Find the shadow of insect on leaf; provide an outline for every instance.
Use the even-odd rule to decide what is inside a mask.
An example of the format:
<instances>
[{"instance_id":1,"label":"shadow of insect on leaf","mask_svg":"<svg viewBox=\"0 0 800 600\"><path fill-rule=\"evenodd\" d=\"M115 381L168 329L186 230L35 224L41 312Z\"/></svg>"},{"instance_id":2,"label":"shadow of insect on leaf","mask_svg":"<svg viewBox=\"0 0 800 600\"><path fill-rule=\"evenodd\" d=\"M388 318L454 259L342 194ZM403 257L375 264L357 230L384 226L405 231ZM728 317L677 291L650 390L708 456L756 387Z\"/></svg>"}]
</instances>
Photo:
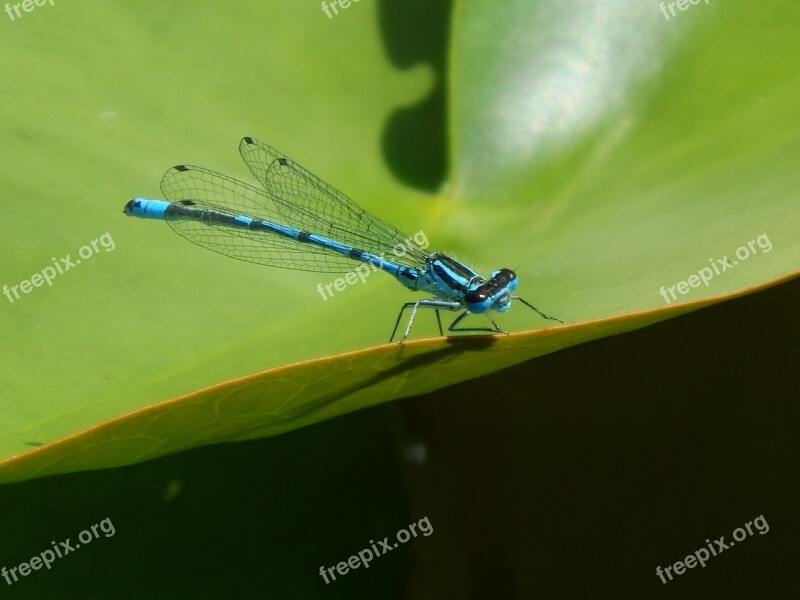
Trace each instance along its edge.
<instances>
[{"instance_id":1,"label":"shadow of insect on leaf","mask_svg":"<svg viewBox=\"0 0 800 600\"><path fill-rule=\"evenodd\" d=\"M309 415L359 392L379 385L393 378L400 378L416 370L437 362L448 356L483 350L493 345L498 337L491 335L454 336L447 338L447 347L405 360L395 366L366 379L360 379L351 385L341 387L280 416L274 413L271 414L269 423L254 424L251 428L237 430L234 434L218 440L222 442L240 440L244 438L250 439L275 434L275 430L289 430L280 426L292 422L303 423Z\"/></svg>"}]
</instances>

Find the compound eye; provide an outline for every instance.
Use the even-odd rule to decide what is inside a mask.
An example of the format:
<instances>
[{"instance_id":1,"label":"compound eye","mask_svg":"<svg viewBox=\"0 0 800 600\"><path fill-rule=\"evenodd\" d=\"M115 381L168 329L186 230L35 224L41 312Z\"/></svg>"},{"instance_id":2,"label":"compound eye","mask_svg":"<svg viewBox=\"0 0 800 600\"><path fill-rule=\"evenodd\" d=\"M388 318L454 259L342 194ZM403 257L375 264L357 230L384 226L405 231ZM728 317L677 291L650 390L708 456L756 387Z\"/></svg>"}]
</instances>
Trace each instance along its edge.
<instances>
[{"instance_id":1,"label":"compound eye","mask_svg":"<svg viewBox=\"0 0 800 600\"><path fill-rule=\"evenodd\" d=\"M490 309L492 303L490 295L490 289L486 284L476 289L465 294L464 298L466 306L470 312L477 313L482 313Z\"/></svg>"},{"instance_id":2,"label":"compound eye","mask_svg":"<svg viewBox=\"0 0 800 600\"><path fill-rule=\"evenodd\" d=\"M508 281L512 281L517 278L516 273L510 269L504 268L500 270L500 273L505 280Z\"/></svg>"},{"instance_id":3,"label":"compound eye","mask_svg":"<svg viewBox=\"0 0 800 600\"><path fill-rule=\"evenodd\" d=\"M491 273L491 279L500 284L512 281L517 278L515 272L511 270L506 268L501 268L503 269L496 270Z\"/></svg>"},{"instance_id":4,"label":"compound eye","mask_svg":"<svg viewBox=\"0 0 800 600\"><path fill-rule=\"evenodd\" d=\"M515 272L506 268L504 268L499 270L498 274L492 279L498 289L498 290L503 289L508 292L512 292L518 287L518 279Z\"/></svg>"}]
</instances>

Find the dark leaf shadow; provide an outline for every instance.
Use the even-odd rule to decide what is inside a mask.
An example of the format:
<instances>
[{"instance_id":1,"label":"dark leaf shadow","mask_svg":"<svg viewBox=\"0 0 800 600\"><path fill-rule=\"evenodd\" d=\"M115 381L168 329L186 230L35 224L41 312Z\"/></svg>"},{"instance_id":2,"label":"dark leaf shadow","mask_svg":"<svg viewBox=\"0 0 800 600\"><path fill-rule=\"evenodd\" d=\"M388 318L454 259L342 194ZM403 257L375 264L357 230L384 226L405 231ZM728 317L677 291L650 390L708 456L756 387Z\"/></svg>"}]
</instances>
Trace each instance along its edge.
<instances>
[{"instance_id":1,"label":"dark leaf shadow","mask_svg":"<svg viewBox=\"0 0 800 600\"><path fill-rule=\"evenodd\" d=\"M401 3L384 1L379 4L379 23L389 59L396 68L407 69L421 63L428 63L434 72L435 82L431 93L419 103L397 109L388 119L383 134L383 151L390 170L401 181L417 188L432 191L437 189L446 176L447 160L447 125L445 99L445 88L447 80L446 61L451 1L431 2L423 0L412 0Z\"/></svg>"}]
</instances>

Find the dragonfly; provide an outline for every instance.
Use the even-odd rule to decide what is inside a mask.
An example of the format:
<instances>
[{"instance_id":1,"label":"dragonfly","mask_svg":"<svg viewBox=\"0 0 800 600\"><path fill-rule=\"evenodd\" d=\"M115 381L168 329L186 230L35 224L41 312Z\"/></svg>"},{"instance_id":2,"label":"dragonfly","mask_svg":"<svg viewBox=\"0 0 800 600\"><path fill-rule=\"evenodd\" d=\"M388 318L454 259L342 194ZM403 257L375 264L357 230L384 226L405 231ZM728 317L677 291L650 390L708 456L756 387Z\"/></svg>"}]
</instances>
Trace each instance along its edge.
<instances>
[{"instance_id":1,"label":"dragonfly","mask_svg":"<svg viewBox=\"0 0 800 600\"><path fill-rule=\"evenodd\" d=\"M252 137L243 137L239 147L240 155L261 188L205 168L182 164L170 168L161 179L161 190L165 199L133 198L124 205L124 213L129 216L164 220L178 234L195 244L235 259L278 268L329 273L349 273L357 263L365 263L390 275L407 288L432 295L403 304L389 340L393 341L405 312L410 309L410 315L399 344L407 339L418 310L434 309L440 335L444 336L440 311L459 312L447 328L450 333L483 332L506 334L489 315L491 311L506 312L515 299L532 309L544 319L563 322L546 314L514 293L520 283L516 273L508 268L495 269L487 279L444 252L427 252L409 236L359 206L345 195L272 147ZM492 327L464 327L459 325L470 313L487 315ZM405 249L403 255L392 251L400 245Z\"/></svg>"}]
</instances>

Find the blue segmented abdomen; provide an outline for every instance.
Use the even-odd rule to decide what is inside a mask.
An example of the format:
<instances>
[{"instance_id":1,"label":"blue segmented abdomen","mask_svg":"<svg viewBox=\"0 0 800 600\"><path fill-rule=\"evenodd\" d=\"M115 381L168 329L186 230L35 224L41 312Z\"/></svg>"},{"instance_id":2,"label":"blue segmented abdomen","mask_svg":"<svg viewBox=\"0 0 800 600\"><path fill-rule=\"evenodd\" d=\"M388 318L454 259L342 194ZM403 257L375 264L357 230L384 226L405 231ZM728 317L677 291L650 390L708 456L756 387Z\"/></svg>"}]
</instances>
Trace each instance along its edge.
<instances>
[{"instance_id":1,"label":"blue segmented abdomen","mask_svg":"<svg viewBox=\"0 0 800 600\"><path fill-rule=\"evenodd\" d=\"M142 218L150 218L159 219L164 217L167 209L172 203L161 200L138 198L134 198L127 203L124 208L125 214Z\"/></svg>"},{"instance_id":2,"label":"blue segmented abdomen","mask_svg":"<svg viewBox=\"0 0 800 600\"><path fill-rule=\"evenodd\" d=\"M134 198L125 205L124 213L142 218L162 219L168 216L172 218L183 218L211 224L217 224L246 229L253 231L261 230L274 233L295 239L300 242L317 245L357 261L373 264L394 276L407 286L419 277L419 270L393 263L364 250L357 249L322 236L262 219L258 219L244 215L236 215L217 210L199 208L190 201L183 203L173 203L161 200L138 198Z\"/></svg>"}]
</instances>

